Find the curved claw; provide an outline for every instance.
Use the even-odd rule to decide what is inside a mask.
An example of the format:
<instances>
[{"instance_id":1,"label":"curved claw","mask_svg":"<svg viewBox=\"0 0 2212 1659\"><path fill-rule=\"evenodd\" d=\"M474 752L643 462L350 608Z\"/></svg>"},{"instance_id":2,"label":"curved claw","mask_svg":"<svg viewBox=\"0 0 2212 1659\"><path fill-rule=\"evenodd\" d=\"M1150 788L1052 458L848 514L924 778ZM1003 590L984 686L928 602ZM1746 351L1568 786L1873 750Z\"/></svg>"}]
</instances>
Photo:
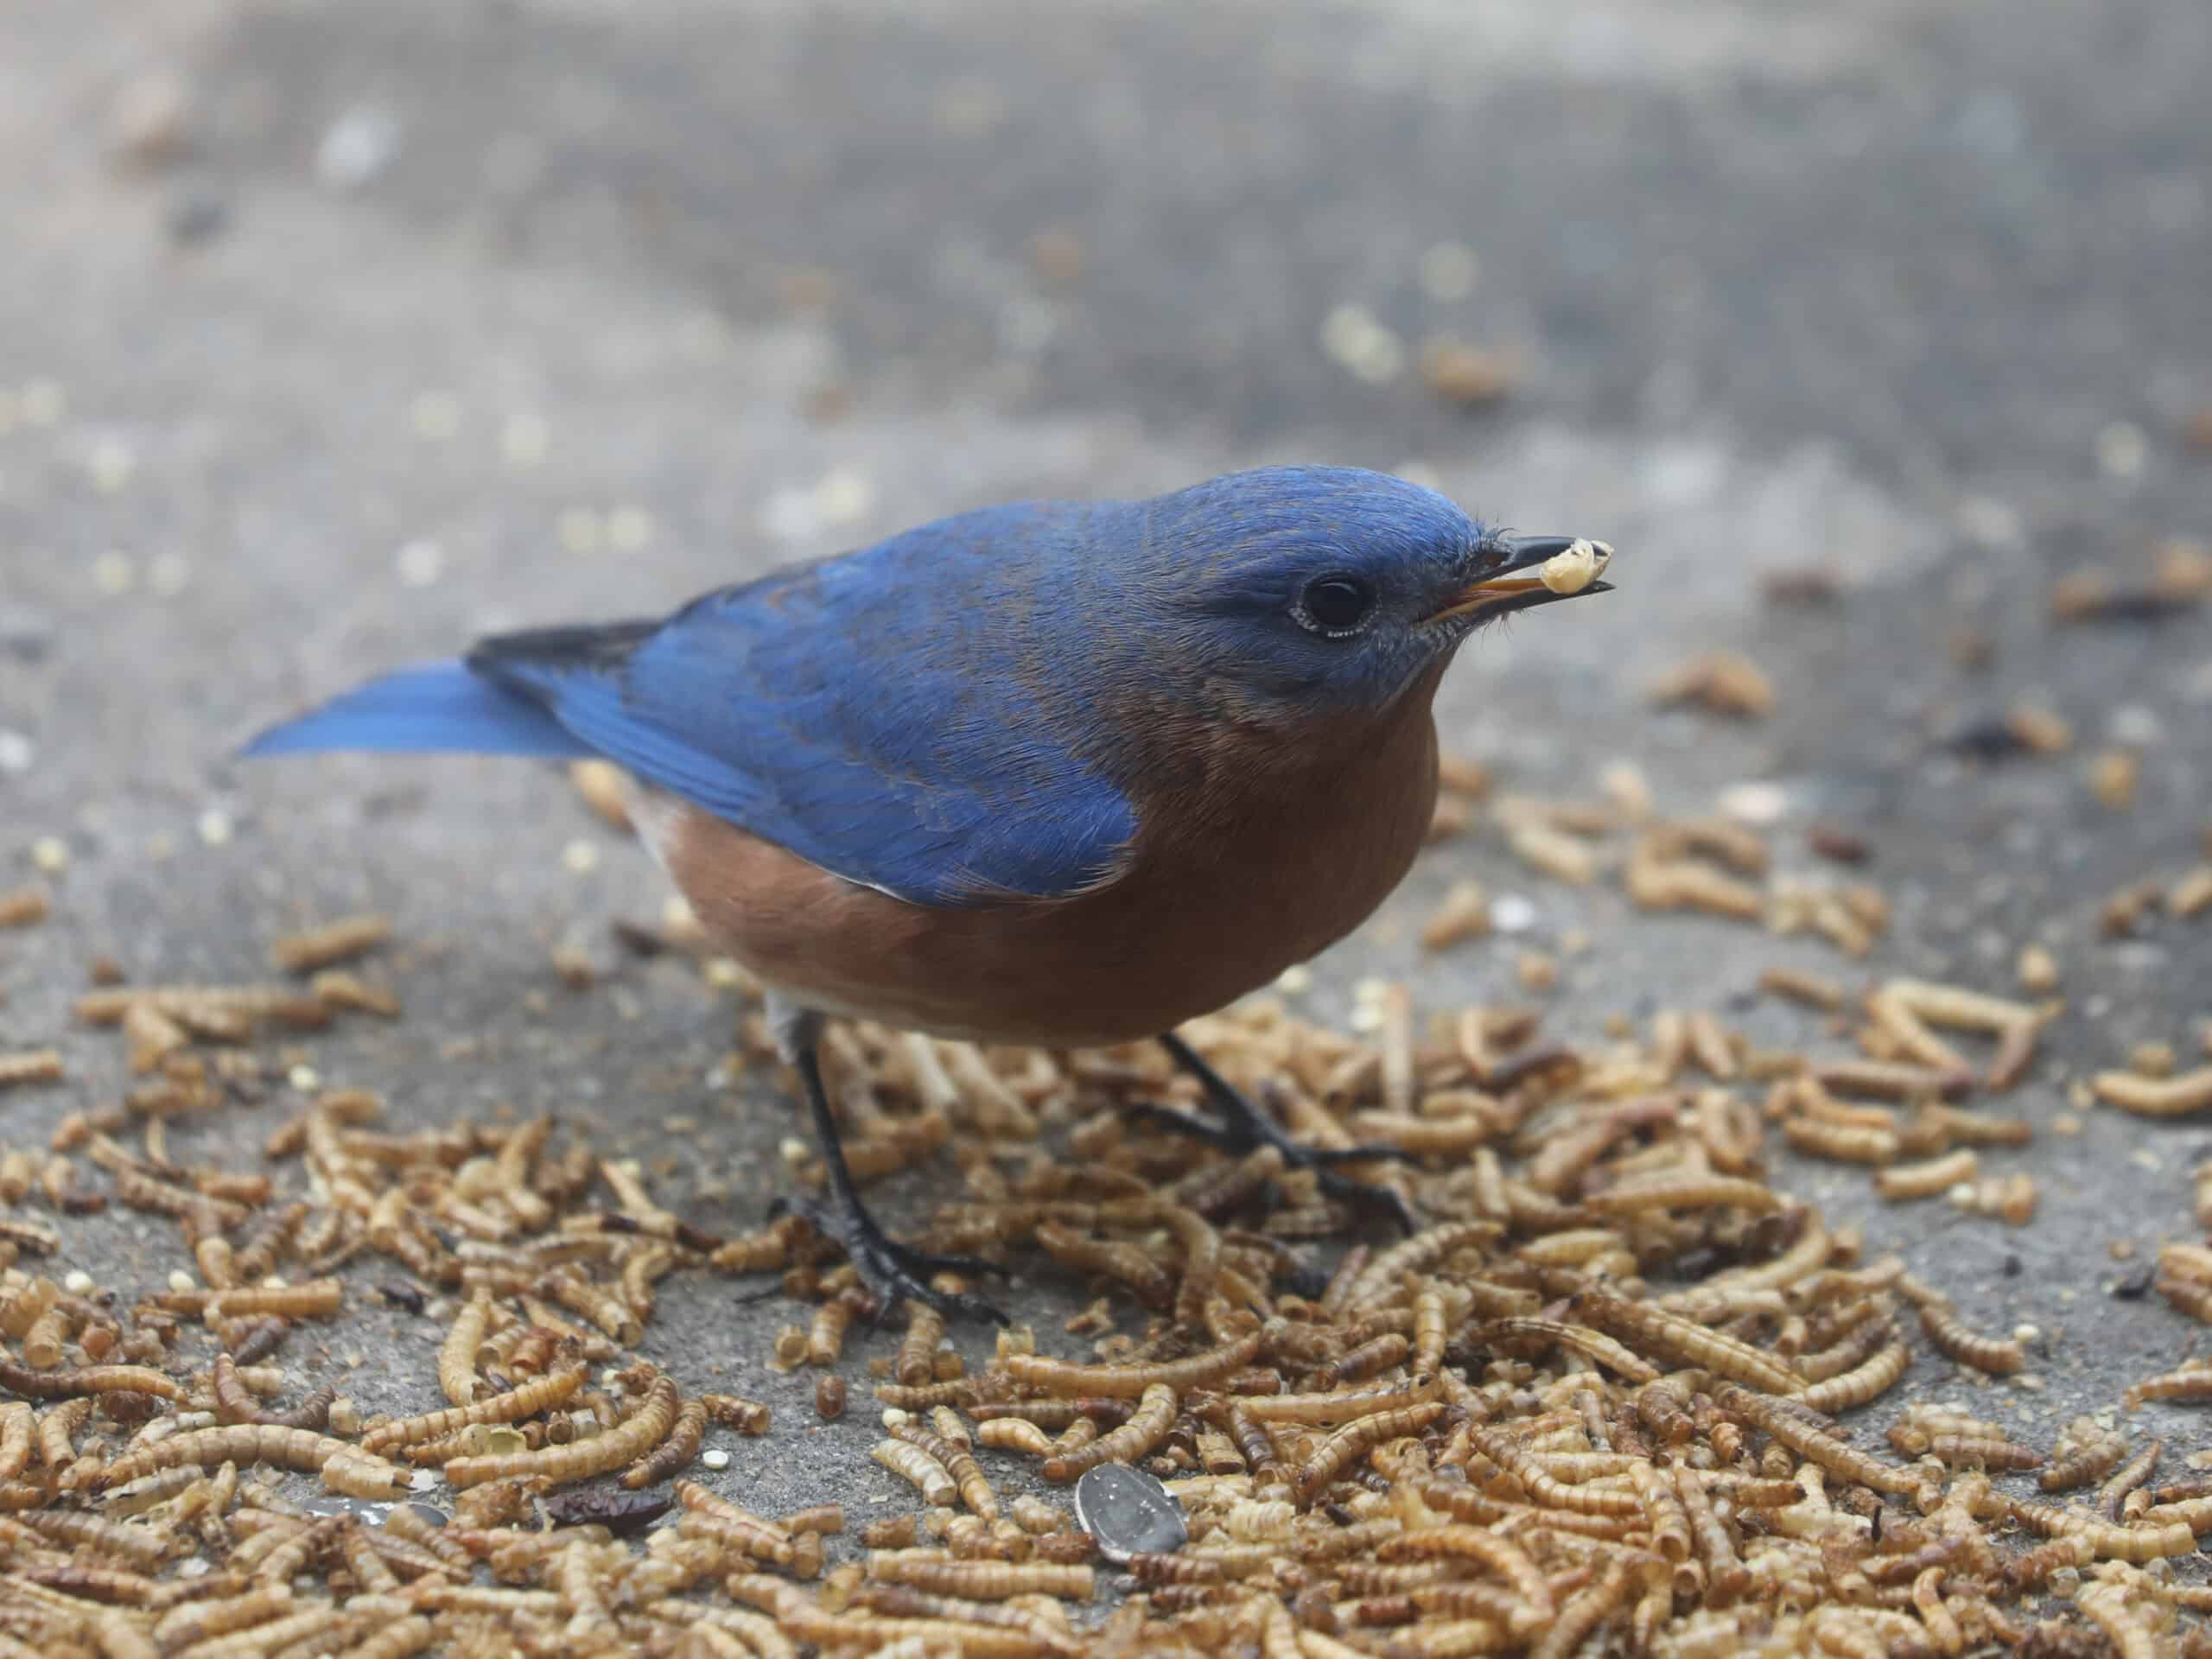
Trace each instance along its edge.
<instances>
[{"instance_id":1,"label":"curved claw","mask_svg":"<svg viewBox=\"0 0 2212 1659\"><path fill-rule=\"evenodd\" d=\"M930 1255L891 1239L859 1205L835 1210L811 1199L791 1198L777 1201L842 1246L862 1281L876 1297L876 1307L868 1322L872 1328L879 1326L899 1300L918 1301L946 1314L986 1319L1002 1326L1011 1324L1009 1316L983 1299L966 1294L938 1291L928 1284L929 1276L941 1272L1005 1274L1005 1268L971 1256Z\"/></svg>"},{"instance_id":2,"label":"curved claw","mask_svg":"<svg viewBox=\"0 0 2212 1659\"><path fill-rule=\"evenodd\" d=\"M1233 1155L1268 1144L1281 1150L1287 1167L1313 1169L1321 1192L1359 1208L1385 1210L1408 1235L1419 1230L1419 1221L1405 1198L1389 1188L1352 1179L1334 1172L1344 1166L1377 1161L1406 1161L1418 1155L1404 1148L1388 1146L1365 1146L1345 1148L1317 1148L1295 1141L1218 1074L1183 1039L1171 1033L1159 1039L1179 1066L1199 1081L1220 1122L1144 1103L1124 1109L1140 1121L1191 1135Z\"/></svg>"},{"instance_id":3,"label":"curved claw","mask_svg":"<svg viewBox=\"0 0 2212 1659\"><path fill-rule=\"evenodd\" d=\"M1408 1236L1420 1230L1420 1222L1402 1194L1389 1187L1353 1180L1325 1170L1316 1170L1317 1183L1323 1194L1341 1200L1356 1207L1386 1211Z\"/></svg>"},{"instance_id":4,"label":"curved claw","mask_svg":"<svg viewBox=\"0 0 2212 1659\"><path fill-rule=\"evenodd\" d=\"M1412 1161L1420 1155L1408 1148L1389 1145L1368 1144L1342 1148L1301 1147L1298 1160L1311 1167L1330 1167L1373 1161Z\"/></svg>"}]
</instances>

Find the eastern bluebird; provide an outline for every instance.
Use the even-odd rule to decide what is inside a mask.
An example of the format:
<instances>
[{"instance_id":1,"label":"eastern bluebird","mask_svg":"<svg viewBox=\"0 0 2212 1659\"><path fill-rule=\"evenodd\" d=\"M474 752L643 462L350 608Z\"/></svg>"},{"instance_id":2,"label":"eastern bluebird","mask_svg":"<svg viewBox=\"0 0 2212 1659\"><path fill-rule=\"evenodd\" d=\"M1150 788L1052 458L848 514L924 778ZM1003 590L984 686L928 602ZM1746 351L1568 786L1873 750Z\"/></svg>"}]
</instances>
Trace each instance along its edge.
<instances>
[{"instance_id":1,"label":"eastern bluebird","mask_svg":"<svg viewBox=\"0 0 2212 1659\"><path fill-rule=\"evenodd\" d=\"M712 937L768 987L771 1024L802 1082L830 1171L831 1201L817 1216L878 1293L995 1317L986 1303L926 1287L944 1262L890 1240L868 1217L849 1180L816 1054L823 1015L860 1016L944 1037L1067 1048L1156 1038L1202 1084L1216 1118L1164 1113L1177 1126L1235 1151L1272 1143L1341 1198L1403 1203L1325 1166L1392 1154L1385 1148L1325 1153L1293 1142L1173 1033L1179 1022L1223 1006L1344 936L1376 908L1410 867L1431 821L1438 782L1433 694L1459 646L1487 621L1564 597L1530 573L1578 543L1487 530L1427 487L1361 469L1290 467L1243 472L1144 501L1033 502L963 513L854 551L706 594L664 619L547 629L488 638L462 658L391 674L256 739L248 754L352 749L607 758L636 779L634 823Z\"/></svg>"}]
</instances>

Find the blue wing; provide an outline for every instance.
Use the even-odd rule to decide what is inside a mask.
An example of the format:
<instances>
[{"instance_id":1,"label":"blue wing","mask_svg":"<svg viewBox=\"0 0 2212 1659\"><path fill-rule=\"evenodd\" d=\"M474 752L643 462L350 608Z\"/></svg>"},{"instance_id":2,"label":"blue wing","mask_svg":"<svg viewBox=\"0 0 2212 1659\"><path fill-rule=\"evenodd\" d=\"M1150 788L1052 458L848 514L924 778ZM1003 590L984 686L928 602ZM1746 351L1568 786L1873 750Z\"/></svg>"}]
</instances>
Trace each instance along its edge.
<instances>
[{"instance_id":1,"label":"blue wing","mask_svg":"<svg viewBox=\"0 0 2212 1659\"><path fill-rule=\"evenodd\" d=\"M1112 880L1136 830L1136 811L1120 789L1079 757L1084 690L1024 621L1042 601L1038 537L1065 550L1082 508L1050 505L995 509L923 528L875 547L705 596L661 623L546 631L487 639L467 658L474 692L443 683L444 701L415 724L347 713L347 700L261 739L258 748L406 747L562 753L562 738L831 872L914 902L945 906L1067 895ZM400 698L371 686L353 696L373 715Z\"/></svg>"}]
</instances>

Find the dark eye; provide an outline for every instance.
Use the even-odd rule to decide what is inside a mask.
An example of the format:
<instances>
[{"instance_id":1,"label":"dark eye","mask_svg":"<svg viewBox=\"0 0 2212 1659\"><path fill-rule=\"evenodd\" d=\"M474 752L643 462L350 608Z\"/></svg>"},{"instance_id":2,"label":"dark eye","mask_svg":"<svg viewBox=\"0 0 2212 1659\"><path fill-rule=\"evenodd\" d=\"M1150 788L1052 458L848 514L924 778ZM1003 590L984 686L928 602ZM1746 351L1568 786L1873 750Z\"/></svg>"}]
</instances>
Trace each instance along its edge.
<instances>
[{"instance_id":1,"label":"dark eye","mask_svg":"<svg viewBox=\"0 0 2212 1659\"><path fill-rule=\"evenodd\" d=\"M1344 574L1320 577L1307 584L1300 595L1300 620L1315 631L1332 635L1351 632L1366 620L1375 604L1374 590L1365 580Z\"/></svg>"}]
</instances>

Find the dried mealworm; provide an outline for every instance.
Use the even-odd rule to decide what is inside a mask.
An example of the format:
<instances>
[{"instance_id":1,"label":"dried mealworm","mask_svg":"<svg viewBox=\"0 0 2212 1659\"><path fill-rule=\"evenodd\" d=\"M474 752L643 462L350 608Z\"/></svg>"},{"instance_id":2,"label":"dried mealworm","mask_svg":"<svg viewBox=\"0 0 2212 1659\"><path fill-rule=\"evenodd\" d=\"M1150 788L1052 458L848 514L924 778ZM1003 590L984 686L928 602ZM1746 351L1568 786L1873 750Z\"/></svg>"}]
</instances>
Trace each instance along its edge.
<instances>
[{"instance_id":1,"label":"dried mealworm","mask_svg":"<svg viewBox=\"0 0 2212 1659\"><path fill-rule=\"evenodd\" d=\"M30 1084L60 1081L65 1076L62 1057L56 1049L0 1052L0 1089Z\"/></svg>"},{"instance_id":2,"label":"dried mealworm","mask_svg":"<svg viewBox=\"0 0 2212 1659\"><path fill-rule=\"evenodd\" d=\"M2150 1377L2131 1386L2123 1395L2123 1402L2131 1411L2145 1402L2158 1401L2196 1402L2212 1400L2212 1365L2191 1364L2170 1372Z\"/></svg>"},{"instance_id":3,"label":"dried mealworm","mask_svg":"<svg viewBox=\"0 0 2212 1659\"><path fill-rule=\"evenodd\" d=\"M1526 1640L1557 1616L1550 1589L1536 1564L1517 1543L1500 1533L1482 1527L1457 1523L1424 1528L1384 1541L1378 1554L1382 1561L1418 1561L1456 1558L1471 1560L1506 1580L1512 1596L1510 1627L1515 1637Z\"/></svg>"},{"instance_id":4,"label":"dried mealworm","mask_svg":"<svg viewBox=\"0 0 2212 1659\"><path fill-rule=\"evenodd\" d=\"M915 1486L921 1492L925 1503L932 1508L949 1507L956 1499L958 1491L950 1473L938 1460L918 1446L896 1440L880 1441L872 1450L872 1459Z\"/></svg>"},{"instance_id":5,"label":"dried mealworm","mask_svg":"<svg viewBox=\"0 0 2212 1659\"><path fill-rule=\"evenodd\" d=\"M229 1354L222 1354L215 1361L212 1383L218 1418L228 1424L245 1423L279 1427L321 1430L327 1425L330 1407L336 1396L335 1385L325 1385L302 1400L300 1405L289 1413L269 1412L258 1406L241 1379L235 1362Z\"/></svg>"},{"instance_id":6,"label":"dried mealworm","mask_svg":"<svg viewBox=\"0 0 2212 1659\"><path fill-rule=\"evenodd\" d=\"M990 1449L1020 1452L1040 1458L1051 1455L1053 1447L1050 1437L1036 1424L1024 1419L1007 1417L987 1420L976 1426L977 1444Z\"/></svg>"},{"instance_id":7,"label":"dried mealworm","mask_svg":"<svg viewBox=\"0 0 2212 1659\"><path fill-rule=\"evenodd\" d=\"M1893 1337L1858 1366L1808 1387L1794 1397L1798 1402L1813 1410L1830 1414L1866 1403L1887 1392L1898 1380L1910 1363L1910 1351L1903 1341Z\"/></svg>"},{"instance_id":8,"label":"dried mealworm","mask_svg":"<svg viewBox=\"0 0 2212 1659\"><path fill-rule=\"evenodd\" d=\"M343 1298L343 1282L335 1279L321 1279L280 1287L258 1287L162 1293L155 1298L156 1305L169 1312L213 1318L273 1315L293 1319L327 1317L339 1312Z\"/></svg>"},{"instance_id":9,"label":"dried mealworm","mask_svg":"<svg viewBox=\"0 0 2212 1659\"><path fill-rule=\"evenodd\" d=\"M1124 1285L1145 1305L1164 1311L1173 1304L1176 1287L1173 1274L1136 1245L1127 1241L1096 1239L1054 1222L1046 1221L1035 1227L1033 1237L1058 1263L1080 1272L1112 1278Z\"/></svg>"},{"instance_id":10,"label":"dried mealworm","mask_svg":"<svg viewBox=\"0 0 2212 1659\"><path fill-rule=\"evenodd\" d=\"M34 1419L32 1407L23 1402L0 1403L0 1482L12 1481L29 1466L34 1441Z\"/></svg>"},{"instance_id":11,"label":"dried mealworm","mask_svg":"<svg viewBox=\"0 0 2212 1659\"><path fill-rule=\"evenodd\" d=\"M290 1585L263 1585L243 1593L213 1600L190 1602L165 1614L154 1627L153 1637L161 1652L175 1653L231 1633L269 1623L296 1609Z\"/></svg>"},{"instance_id":12,"label":"dried mealworm","mask_svg":"<svg viewBox=\"0 0 2212 1659\"><path fill-rule=\"evenodd\" d=\"M2038 1480L2044 1491L2063 1491L2101 1479L2126 1456L2126 1439L2087 1416L2074 1418L2063 1433L2051 1460Z\"/></svg>"},{"instance_id":13,"label":"dried mealworm","mask_svg":"<svg viewBox=\"0 0 2212 1659\"><path fill-rule=\"evenodd\" d=\"M1878 1171L1875 1185L1881 1198L1892 1202L1922 1199L1940 1195L1962 1181L1972 1181L1979 1173L1979 1159L1973 1148L1964 1147L1944 1155L1910 1163L1893 1165Z\"/></svg>"},{"instance_id":14,"label":"dried mealworm","mask_svg":"<svg viewBox=\"0 0 2212 1659\"><path fill-rule=\"evenodd\" d=\"M1956 1362L1992 1375L2011 1375L2024 1368L2026 1355L2019 1342L1978 1336L1965 1326L1948 1299L1934 1295L1919 1300L1919 1312L1923 1332L1940 1352Z\"/></svg>"},{"instance_id":15,"label":"dried mealworm","mask_svg":"<svg viewBox=\"0 0 2212 1659\"><path fill-rule=\"evenodd\" d=\"M751 1437L765 1436L770 1426L772 1410L768 1406L737 1396L709 1394L697 1396L716 1424Z\"/></svg>"},{"instance_id":16,"label":"dried mealworm","mask_svg":"<svg viewBox=\"0 0 2212 1659\"><path fill-rule=\"evenodd\" d=\"M43 922L50 914L50 898L44 887L34 884L0 892L0 928L28 927Z\"/></svg>"},{"instance_id":17,"label":"dried mealworm","mask_svg":"<svg viewBox=\"0 0 2212 1659\"><path fill-rule=\"evenodd\" d=\"M1794 1148L1808 1155L1834 1161L1885 1164L1896 1158L1901 1150L1900 1138L1895 1131L1884 1128L1834 1122L1802 1116L1786 1118L1781 1127L1784 1137Z\"/></svg>"},{"instance_id":18,"label":"dried mealworm","mask_svg":"<svg viewBox=\"0 0 2212 1659\"><path fill-rule=\"evenodd\" d=\"M1425 1403L1437 1392L1438 1377L1418 1377L1378 1388L1337 1393L1306 1393L1245 1396L1239 1401L1247 1414L1258 1422L1315 1426L1339 1423L1386 1410L1398 1409Z\"/></svg>"},{"instance_id":19,"label":"dried mealworm","mask_svg":"<svg viewBox=\"0 0 2212 1659\"><path fill-rule=\"evenodd\" d=\"M2106 1071L2096 1074L2092 1084L2099 1096L2126 1111L2145 1116L2177 1116L2212 1108L2212 1066L2204 1066L2170 1078L2151 1078L2133 1071Z\"/></svg>"},{"instance_id":20,"label":"dried mealworm","mask_svg":"<svg viewBox=\"0 0 2212 1659\"><path fill-rule=\"evenodd\" d=\"M408 1473L342 1441L308 1431L238 1424L181 1433L114 1461L102 1472L102 1486L111 1489L149 1474L192 1464L212 1467L228 1462L244 1465L265 1463L296 1471L324 1474L326 1484L351 1496L366 1493L387 1497L409 1490Z\"/></svg>"},{"instance_id":21,"label":"dried mealworm","mask_svg":"<svg viewBox=\"0 0 2212 1659\"><path fill-rule=\"evenodd\" d=\"M953 1481L961 1501L970 1512L988 1521L998 1517L998 1500L981 1467L966 1446L909 1423L894 1426L890 1432L893 1438L924 1451L941 1465Z\"/></svg>"},{"instance_id":22,"label":"dried mealworm","mask_svg":"<svg viewBox=\"0 0 2212 1659\"><path fill-rule=\"evenodd\" d=\"M917 1300L907 1302L908 1325L893 1361L893 1375L898 1383L913 1387L925 1384L932 1379L935 1355L944 1341L946 1328L944 1316L931 1305Z\"/></svg>"},{"instance_id":23,"label":"dried mealworm","mask_svg":"<svg viewBox=\"0 0 2212 1659\"><path fill-rule=\"evenodd\" d=\"M666 1377L655 1377L638 1409L613 1428L594 1437L570 1444L511 1454L458 1459L446 1464L444 1473L448 1483L460 1489L511 1478L543 1476L559 1484L583 1479L633 1463L665 1439L674 1427L679 1405L675 1384Z\"/></svg>"},{"instance_id":24,"label":"dried mealworm","mask_svg":"<svg viewBox=\"0 0 2212 1659\"><path fill-rule=\"evenodd\" d=\"M476 1371L476 1354L485 1338L491 1314L490 1294L480 1290L463 1306L450 1325L438 1353L437 1373L442 1390L453 1406L467 1407L482 1397L487 1387Z\"/></svg>"},{"instance_id":25,"label":"dried mealworm","mask_svg":"<svg viewBox=\"0 0 2212 1659\"><path fill-rule=\"evenodd\" d=\"M184 1388L168 1375L144 1366L123 1364L90 1366L65 1370L41 1371L0 1360L0 1385L28 1398L45 1399L128 1393L174 1401L184 1399Z\"/></svg>"},{"instance_id":26,"label":"dried mealworm","mask_svg":"<svg viewBox=\"0 0 2212 1659\"><path fill-rule=\"evenodd\" d=\"M1789 1413L1784 1403L1731 1383L1721 1383L1714 1398L1722 1409L1744 1419L1789 1450L1835 1476L1880 1491L1920 1497L1927 1482L1919 1471L1896 1469L1821 1433Z\"/></svg>"},{"instance_id":27,"label":"dried mealworm","mask_svg":"<svg viewBox=\"0 0 2212 1659\"><path fill-rule=\"evenodd\" d=\"M1599 1293L1581 1298L1576 1308L1586 1321L1633 1345L1657 1348L1673 1360L1771 1394L1793 1393L1803 1386L1803 1380L1782 1360L1745 1343L1656 1307Z\"/></svg>"},{"instance_id":28,"label":"dried mealworm","mask_svg":"<svg viewBox=\"0 0 2212 1659\"><path fill-rule=\"evenodd\" d=\"M1008 1371L1021 1386L1052 1395L1135 1398L1145 1395L1153 1386L1163 1384L1177 1391L1209 1386L1250 1364L1268 1334L1265 1328L1250 1332L1215 1348L1181 1360L1142 1366L1079 1365L1030 1354L1015 1354L1007 1360Z\"/></svg>"},{"instance_id":29,"label":"dried mealworm","mask_svg":"<svg viewBox=\"0 0 2212 1659\"><path fill-rule=\"evenodd\" d=\"M1059 1484L1074 1480L1089 1469L1109 1462L1133 1461L1150 1452L1173 1429L1178 1409L1176 1391L1168 1385L1155 1382L1147 1387L1137 1408L1124 1424L1079 1447L1058 1451L1044 1463L1041 1471L1046 1479Z\"/></svg>"},{"instance_id":30,"label":"dried mealworm","mask_svg":"<svg viewBox=\"0 0 2212 1659\"><path fill-rule=\"evenodd\" d=\"M872 1552L866 1567L870 1578L912 1586L930 1593L981 1601L1002 1601L1026 1595L1043 1595L1087 1601L1093 1592L1093 1569L1086 1566L950 1560L935 1550Z\"/></svg>"},{"instance_id":31,"label":"dried mealworm","mask_svg":"<svg viewBox=\"0 0 2212 1659\"><path fill-rule=\"evenodd\" d=\"M701 1400L689 1400L681 1404L667 1439L659 1446L622 1476L621 1485L635 1491L671 1478L688 1466L697 1455L709 1417L709 1407Z\"/></svg>"},{"instance_id":32,"label":"dried mealworm","mask_svg":"<svg viewBox=\"0 0 2212 1659\"><path fill-rule=\"evenodd\" d=\"M1445 1411L1442 1402L1433 1402L1376 1413L1340 1427L1325 1440L1293 1475L1294 1492L1309 1503L1324 1491L1354 1461L1391 1440L1418 1435Z\"/></svg>"},{"instance_id":33,"label":"dried mealworm","mask_svg":"<svg viewBox=\"0 0 2212 1659\"><path fill-rule=\"evenodd\" d=\"M344 918L302 932L279 938L271 944L269 953L271 966L281 971L303 975L338 965L367 952L388 938L391 929L388 918L365 914Z\"/></svg>"},{"instance_id":34,"label":"dried mealworm","mask_svg":"<svg viewBox=\"0 0 2212 1659\"><path fill-rule=\"evenodd\" d=\"M376 1453L442 1439L471 1426L514 1421L559 1408L573 1398L588 1378L588 1366L572 1362L504 1394L494 1395L475 1403L421 1416L383 1423L370 1430L363 1442L364 1449Z\"/></svg>"},{"instance_id":35,"label":"dried mealworm","mask_svg":"<svg viewBox=\"0 0 2212 1659\"><path fill-rule=\"evenodd\" d=\"M2147 1483L2164 1450L2163 1441L2153 1440L2113 1472L2100 1489L2096 1506L2107 1520L2119 1521L2122 1504L2128 1495Z\"/></svg>"}]
</instances>

